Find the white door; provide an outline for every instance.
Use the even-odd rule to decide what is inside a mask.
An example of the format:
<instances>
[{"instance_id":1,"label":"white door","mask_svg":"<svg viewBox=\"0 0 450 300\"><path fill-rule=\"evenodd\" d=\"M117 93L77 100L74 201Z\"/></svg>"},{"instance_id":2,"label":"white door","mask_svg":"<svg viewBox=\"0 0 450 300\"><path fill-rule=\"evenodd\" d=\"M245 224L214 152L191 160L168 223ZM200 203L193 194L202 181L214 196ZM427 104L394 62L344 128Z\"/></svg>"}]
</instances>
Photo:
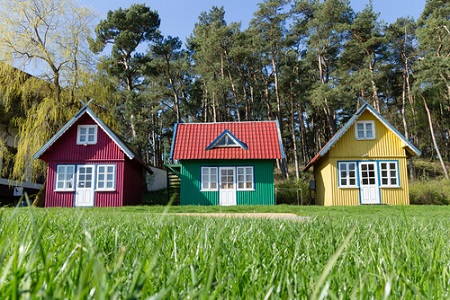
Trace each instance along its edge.
<instances>
[{"instance_id":1,"label":"white door","mask_svg":"<svg viewBox=\"0 0 450 300\"><path fill-rule=\"evenodd\" d=\"M220 167L219 170L219 177L220 181L219 186L219 205L236 205L236 194L235 171L235 167Z\"/></svg>"},{"instance_id":2,"label":"white door","mask_svg":"<svg viewBox=\"0 0 450 300\"><path fill-rule=\"evenodd\" d=\"M94 165L81 165L83 166L78 166L77 171L77 178L75 196L75 206L79 207L88 206L94 206Z\"/></svg>"},{"instance_id":3,"label":"white door","mask_svg":"<svg viewBox=\"0 0 450 300\"><path fill-rule=\"evenodd\" d=\"M381 203L380 199L378 182L377 177L377 167L376 162L360 162L359 166L360 174L360 192L361 204L379 204Z\"/></svg>"}]
</instances>

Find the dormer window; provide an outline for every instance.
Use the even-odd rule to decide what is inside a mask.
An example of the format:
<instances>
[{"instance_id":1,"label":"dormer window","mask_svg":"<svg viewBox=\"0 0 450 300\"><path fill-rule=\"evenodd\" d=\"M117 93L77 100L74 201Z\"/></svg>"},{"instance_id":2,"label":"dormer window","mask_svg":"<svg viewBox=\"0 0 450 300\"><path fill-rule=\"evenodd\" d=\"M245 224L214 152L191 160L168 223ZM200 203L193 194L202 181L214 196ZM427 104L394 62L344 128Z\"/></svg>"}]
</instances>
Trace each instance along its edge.
<instances>
[{"instance_id":1,"label":"dormer window","mask_svg":"<svg viewBox=\"0 0 450 300\"><path fill-rule=\"evenodd\" d=\"M77 139L77 144L82 145L89 145L96 144L97 142L97 125L80 125L78 126Z\"/></svg>"},{"instance_id":2,"label":"dormer window","mask_svg":"<svg viewBox=\"0 0 450 300\"><path fill-rule=\"evenodd\" d=\"M371 140L375 139L375 130L374 121L357 121L359 122L355 122L355 131L356 139L359 140Z\"/></svg>"},{"instance_id":3,"label":"dormer window","mask_svg":"<svg viewBox=\"0 0 450 300\"><path fill-rule=\"evenodd\" d=\"M248 149L248 147L233 135L230 131L226 130L225 130L205 149L208 150L215 148L232 147L240 147L246 150Z\"/></svg>"}]
</instances>

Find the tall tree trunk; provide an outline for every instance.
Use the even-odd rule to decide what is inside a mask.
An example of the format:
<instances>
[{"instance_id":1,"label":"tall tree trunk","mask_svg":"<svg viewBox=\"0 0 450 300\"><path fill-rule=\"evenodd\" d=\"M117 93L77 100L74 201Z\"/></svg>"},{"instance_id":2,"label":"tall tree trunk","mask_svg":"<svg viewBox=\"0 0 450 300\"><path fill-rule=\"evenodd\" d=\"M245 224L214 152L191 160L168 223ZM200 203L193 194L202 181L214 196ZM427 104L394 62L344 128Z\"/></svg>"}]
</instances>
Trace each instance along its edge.
<instances>
[{"instance_id":1,"label":"tall tree trunk","mask_svg":"<svg viewBox=\"0 0 450 300\"><path fill-rule=\"evenodd\" d=\"M290 101L290 110L291 140L292 138L294 156L295 172L296 178L298 179L300 178L299 171L298 152L296 139L295 128L295 120L294 116L295 112L295 106L294 95L292 91L293 87L291 82Z\"/></svg>"},{"instance_id":2,"label":"tall tree trunk","mask_svg":"<svg viewBox=\"0 0 450 300\"><path fill-rule=\"evenodd\" d=\"M440 152L439 149L436 139L433 127L433 125L430 111L428 107L427 102L424 96L422 94L421 96L422 98L424 103L425 109L427 113L428 121L431 135L434 147L436 151L436 153L440 161L441 165L443 169L444 175L447 180L449 179L449 176Z\"/></svg>"}]
</instances>

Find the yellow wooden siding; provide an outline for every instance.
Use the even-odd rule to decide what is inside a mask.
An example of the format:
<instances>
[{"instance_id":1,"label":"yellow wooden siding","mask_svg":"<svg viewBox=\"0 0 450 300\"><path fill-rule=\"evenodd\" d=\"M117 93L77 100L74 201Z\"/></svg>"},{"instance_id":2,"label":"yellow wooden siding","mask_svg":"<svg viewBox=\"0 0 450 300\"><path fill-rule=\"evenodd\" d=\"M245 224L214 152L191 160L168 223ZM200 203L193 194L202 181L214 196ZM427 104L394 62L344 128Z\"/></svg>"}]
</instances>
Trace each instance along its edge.
<instances>
[{"instance_id":1,"label":"yellow wooden siding","mask_svg":"<svg viewBox=\"0 0 450 300\"><path fill-rule=\"evenodd\" d=\"M375 140L357 140L355 134L355 123L350 127L323 158L318 161L314 167L314 171L316 183L316 204L327 206L351 206L360 204L360 192L359 188L338 188L338 174L337 165L338 161L378 161L382 160L393 161L398 161L398 168L400 184L400 188L379 188L381 201L382 204L396 205L409 204L409 195L406 154L404 147L404 142L391 130L385 126L373 115L369 111L365 111L356 121L363 121L370 120L374 121L375 129Z\"/></svg>"},{"instance_id":2,"label":"yellow wooden siding","mask_svg":"<svg viewBox=\"0 0 450 300\"><path fill-rule=\"evenodd\" d=\"M327 206L331 205L338 206L352 206L360 204L360 199L359 188L340 188L338 185L338 172L337 165L338 161L342 161L342 159L328 159L330 170L329 175L323 175L331 177L331 182L328 186L328 192L323 193L329 196L325 200L325 204L319 204ZM407 162L405 158L398 158L393 157L380 159L379 161L387 160L388 161L398 161L398 168L400 184L400 188L386 187L380 187L381 204L396 205L405 205L409 204L409 198L408 179L406 170L407 166ZM374 161L372 160L353 160L356 161ZM378 169L379 165L377 165Z\"/></svg>"},{"instance_id":3,"label":"yellow wooden siding","mask_svg":"<svg viewBox=\"0 0 450 300\"><path fill-rule=\"evenodd\" d=\"M376 117L366 110L358 119L357 121L363 121L370 120L374 121L375 127L375 140L357 140L355 136L355 123L347 130L335 145L335 146L330 149L330 157L336 158L340 157L345 159L350 157L355 159L393 157L405 157L404 142L393 132L382 124Z\"/></svg>"}]
</instances>

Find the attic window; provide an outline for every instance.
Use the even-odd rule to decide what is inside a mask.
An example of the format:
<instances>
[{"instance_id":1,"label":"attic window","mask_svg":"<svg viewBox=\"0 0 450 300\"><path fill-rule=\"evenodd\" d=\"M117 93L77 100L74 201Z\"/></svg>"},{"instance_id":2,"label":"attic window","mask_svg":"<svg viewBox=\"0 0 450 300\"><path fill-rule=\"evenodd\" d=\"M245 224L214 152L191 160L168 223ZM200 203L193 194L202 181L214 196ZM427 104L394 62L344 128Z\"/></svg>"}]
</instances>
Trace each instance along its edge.
<instances>
[{"instance_id":1,"label":"attic window","mask_svg":"<svg viewBox=\"0 0 450 300\"><path fill-rule=\"evenodd\" d=\"M230 131L226 130L220 134L206 149L207 150L213 149L213 148L234 147L240 147L246 150L248 149L248 147L233 135Z\"/></svg>"},{"instance_id":2,"label":"attic window","mask_svg":"<svg viewBox=\"0 0 450 300\"><path fill-rule=\"evenodd\" d=\"M358 121L360 122L355 122L355 131L356 139L359 140L371 140L375 139L375 130L374 121Z\"/></svg>"},{"instance_id":3,"label":"attic window","mask_svg":"<svg viewBox=\"0 0 450 300\"><path fill-rule=\"evenodd\" d=\"M82 145L92 145L97 143L97 125L80 125L78 126L77 139L77 144Z\"/></svg>"}]
</instances>

